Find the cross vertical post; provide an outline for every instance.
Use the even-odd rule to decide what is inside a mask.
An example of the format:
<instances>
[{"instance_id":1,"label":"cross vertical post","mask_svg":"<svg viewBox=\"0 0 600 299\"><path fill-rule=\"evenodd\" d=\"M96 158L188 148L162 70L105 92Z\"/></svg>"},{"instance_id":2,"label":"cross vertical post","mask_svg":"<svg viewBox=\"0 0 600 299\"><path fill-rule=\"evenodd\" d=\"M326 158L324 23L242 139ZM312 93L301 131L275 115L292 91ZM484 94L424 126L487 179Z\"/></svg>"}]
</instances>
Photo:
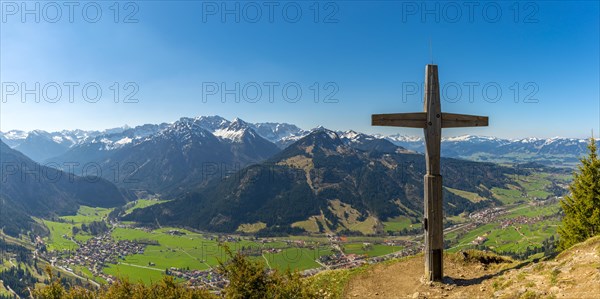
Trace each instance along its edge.
<instances>
[{"instance_id":1,"label":"cross vertical post","mask_svg":"<svg viewBox=\"0 0 600 299\"><path fill-rule=\"evenodd\" d=\"M442 179L440 168L441 128L480 126L488 126L488 117L441 112L441 105L437 65L428 64L425 70L424 112L414 113L376 114L372 115L372 125L420 128L424 129L425 145L426 173L424 177L424 215L423 224L425 232L425 278L429 281L441 281L443 277L443 212Z\"/></svg>"},{"instance_id":2,"label":"cross vertical post","mask_svg":"<svg viewBox=\"0 0 600 299\"><path fill-rule=\"evenodd\" d=\"M441 124L442 126L441 109L437 65L427 65L426 68L424 101L424 109L426 116L427 123L424 132L426 148L425 154L426 162L426 173L424 177L424 219L425 241L425 274L427 279L438 281L442 279L443 275L443 264L442 260L443 250L443 219L442 196L442 177L440 171Z\"/></svg>"}]
</instances>

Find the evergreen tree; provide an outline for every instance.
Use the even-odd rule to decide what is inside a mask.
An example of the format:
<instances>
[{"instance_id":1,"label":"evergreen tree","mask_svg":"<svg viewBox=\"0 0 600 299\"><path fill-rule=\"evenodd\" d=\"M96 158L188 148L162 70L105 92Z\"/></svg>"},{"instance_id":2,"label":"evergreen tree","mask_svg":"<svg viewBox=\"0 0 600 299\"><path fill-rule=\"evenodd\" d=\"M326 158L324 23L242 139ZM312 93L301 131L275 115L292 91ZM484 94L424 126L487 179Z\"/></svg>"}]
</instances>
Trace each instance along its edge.
<instances>
[{"instance_id":1,"label":"evergreen tree","mask_svg":"<svg viewBox=\"0 0 600 299\"><path fill-rule=\"evenodd\" d=\"M578 169L574 174L574 179L570 186L571 194L565 197L560 203L565 214L559 229L560 240L559 241L559 248L562 250L566 249L575 244L583 241L592 236L600 234L600 161L598 158L597 148L595 139L592 137L588 146L589 152L588 156L581 159L581 164Z\"/></svg>"}]
</instances>

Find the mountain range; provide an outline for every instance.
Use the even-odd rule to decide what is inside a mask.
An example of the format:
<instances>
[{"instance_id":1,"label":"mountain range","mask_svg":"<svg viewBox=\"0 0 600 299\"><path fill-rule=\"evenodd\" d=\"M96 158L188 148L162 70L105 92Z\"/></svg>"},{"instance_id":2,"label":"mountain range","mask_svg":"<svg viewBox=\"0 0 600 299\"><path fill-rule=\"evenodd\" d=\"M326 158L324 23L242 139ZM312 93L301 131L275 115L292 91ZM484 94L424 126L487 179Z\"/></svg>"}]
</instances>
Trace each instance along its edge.
<instances>
[{"instance_id":1,"label":"mountain range","mask_svg":"<svg viewBox=\"0 0 600 299\"><path fill-rule=\"evenodd\" d=\"M290 232L308 230L307 226L316 228L314 232L340 231L377 233L383 231L382 221L399 216L417 217L422 214L422 178L425 172L425 162L422 155L401 148L386 140L373 138L372 144L353 134L355 142L347 142L349 137L321 128L313 131L264 162L252 165L222 179L213 180L206 187L185 193L170 202L134 211L123 219L151 224L187 226L204 230L229 232L238 230L245 225L258 225L266 227L262 232ZM491 199L490 189L494 187L506 188L506 184L515 184L506 174L515 174L518 170L491 163L472 162L443 158L443 174L447 178L444 186L476 193ZM471 211L496 203L493 199L475 203L454 194L444 189L444 207L449 216Z\"/></svg>"},{"instance_id":2,"label":"mountain range","mask_svg":"<svg viewBox=\"0 0 600 299\"><path fill-rule=\"evenodd\" d=\"M555 166L571 166L578 162L578 159L587 152L587 145L589 140L583 139L556 137L544 139L540 138L504 139L493 137L467 135L462 136L443 138L442 143L441 152L442 156L466 159L476 161L484 161L508 163L520 163L533 162ZM384 138L392 142L397 145L419 152L424 152L424 138L399 135L384 136L376 135L379 138Z\"/></svg>"},{"instance_id":3,"label":"mountain range","mask_svg":"<svg viewBox=\"0 0 600 299\"><path fill-rule=\"evenodd\" d=\"M163 124L147 124L131 128L126 126L100 131L68 130L57 132L48 132L37 130L28 132L16 130L0 133L0 139L12 148L20 151L39 163L69 160L77 161L102 159L109 152L135 143L166 129L174 124L161 123ZM587 140L583 139L556 137L544 139L540 138L506 139L481 136L466 135L462 136L442 138L442 155L446 157L483 161L506 163L524 163L533 161L551 166L573 166L586 151ZM201 127L220 139L232 141L240 134L242 127L252 129L253 133L283 149L292 143L309 134L313 130L304 130L292 124L267 122L263 123L248 123L238 119L230 121L218 116L204 116L193 118L182 118L174 123L192 119ZM336 132L349 143L358 138L369 138L389 141L408 150L419 152L424 152L424 142L422 137L399 135L370 135L349 131L341 132ZM95 155L99 157L87 157Z\"/></svg>"},{"instance_id":4,"label":"mountain range","mask_svg":"<svg viewBox=\"0 0 600 299\"><path fill-rule=\"evenodd\" d=\"M29 132L11 131L2 134L2 212L9 212L12 218L34 225L30 216L43 217L73 213L80 204L95 206L121 206L130 199L147 197L150 193L171 201L124 215L125 219L153 225L157 223L184 226L213 231L234 231L246 226L258 225L263 233L277 233L295 231L329 232L338 231L373 233L382 232L382 221L399 216L417 217L422 214L422 179L425 167L422 152L422 138L370 135L353 131L337 132L320 127L308 131L286 123L249 123L237 118L231 121L218 116L184 117L172 123L148 124L135 127L123 127L100 131L64 131L50 133L38 130ZM527 170L482 161L514 160L547 155L549 164L577 157L584 153L586 141L566 138L510 140L488 137L462 136L443 139L442 173L445 187L475 193L490 200L473 202L444 188L444 209L450 216L497 204L489 191L494 187L505 188L509 185L519 185L507 174L519 174ZM60 174L61 180L53 181L44 176L33 181L21 179L28 176L27 170L3 167L12 163L47 173ZM17 230L4 220L4 230ZM66 177L75 179L64 182Z\"/></svg>"},{"instance_id":5,"label":"mountain range","mask_svg":"<svg viewBox=\"0 0 600 299\"><path fill-rule=\"evenodd\" d=\"M59 166L76 165L72 167L74 173L85 174L91 165L100 170L100 176L110 180L124 188L165 195L175 194L186 190L191 187L204 184L214 177L238 170L250 164L262 161L272 156L280 150L275 144L258 135L251 125L239 119L229 121L219 117L198 117L196 118L182 118L172 124L148 125L133 128L117 133L99 135L90 140L74 146L61 155L47 160L46 163Z\"/></svg>"}]
</instances>

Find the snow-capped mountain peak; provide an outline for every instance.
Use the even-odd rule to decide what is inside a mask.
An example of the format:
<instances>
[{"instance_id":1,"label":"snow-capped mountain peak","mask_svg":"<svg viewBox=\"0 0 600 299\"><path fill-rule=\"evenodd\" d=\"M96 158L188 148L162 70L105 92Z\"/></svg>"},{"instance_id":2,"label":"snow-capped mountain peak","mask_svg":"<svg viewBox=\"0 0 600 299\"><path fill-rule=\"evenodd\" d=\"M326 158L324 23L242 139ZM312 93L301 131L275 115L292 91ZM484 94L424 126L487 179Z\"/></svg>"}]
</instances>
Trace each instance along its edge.
<instances>
[{"instance_id":1,"label":"snow-capped mountain peak","mask_svg":"<svg viewBox=\"0 0 600 299\"><path fill-rule=\"evenodd\" d=\"M229 125L228 127L231 129L241 130L250 128L250 125L246 122L241 119L236 117Z\"/></svg>"},{"instance_id":2,"label":"snow-capped mountain peak","mask_svg":"<svg viewBox=\"0 0 600 299\"><path fill-rule=\"evenodd\" d=\"M263 138L253 130L252 125L246 122L239 118L235 118L233 121L228 124L228 126L218 129L213 132L214 135L222 139L232 142L242 143L247 138L258 138L256 137Z\"/></svg>"},{"instance_id":3,"label":"snow-capped mountain peak","mask_svg":"<svg viewBox=\"0 0 600 299\"><path fill-rule=\"evenodd\" d=\"M18 140L27 138L28 132L23 131L19 130L12 130L3 134L3 135L6 139L13 140Z\"/></svg>"},{"instance_id":4,"label":"snow-capped mountain peak","mask_svg":"<svg viewBox=\"0 0 600 299\"><path fill-rule=\"evenodd\" d=\"M322 126L317 126L319 127L314 128L311 130L311 134L322 133L324 133L323 136L327 136L330 139L335 140L339 140L340 138L340 137L337 133Z\"/></svg>"},{"instance_id":5,"label":"snow-capped mountain peak","mask_svg":"<svg viewBox=\"0 0 600 299\"><path fill-rule=\"evenodd\" d=\"M339 133L340 137L350 139L354 139L358 138L361 134L353 130L348 130L344 132Z\"/></svg>"},{"instance_id":6,"label":"snow-capped mountain peak","mask_svg":"<svg viewBox=\"0 0 600 299\"><path fill-rule=\"evenodd\" d=\"M261 136L266 139L276 144L281 148L283 148L305 136L309 133L292 124L284 123L277 123L268 122L264 123L257 123L252 125L253 129Z\"/></svg>"},{"instance_id":7,"label":"snow-capped mountain peak","mask_svg":"<svg viewBox=\"0 0 600 299\"><path fill-rule=\"evenodd\" d=\"M228 127L231 122L224 118L220 116L216 115L212 116L205 116L197 117L196 119L200 126L211 132L213 132L219 129L222 129Z\"/></svg>"}]
</instances>

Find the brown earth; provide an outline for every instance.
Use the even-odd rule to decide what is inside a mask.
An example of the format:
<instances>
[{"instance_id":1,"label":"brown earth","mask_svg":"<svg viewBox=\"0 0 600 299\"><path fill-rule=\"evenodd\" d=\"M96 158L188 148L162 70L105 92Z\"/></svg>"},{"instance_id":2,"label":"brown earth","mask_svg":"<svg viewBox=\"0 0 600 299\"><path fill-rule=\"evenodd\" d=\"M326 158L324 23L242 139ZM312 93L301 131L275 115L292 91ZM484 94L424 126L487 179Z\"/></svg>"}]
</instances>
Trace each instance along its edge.
<instances>
[{"instance_id":1,"label":"brown earth","mask_svg":"<svg viewBox=\"0 0 600 299\"><path fill-rule=\"evenodd\" d=\"M422 255L390 263L376 265L356 275L349 281L344 294L344 298L600 298L600 237L596 237L577 245L562 253L554 259L538 262L520 262L486 253L471 251L464 253L446 254L444 260L444 270L445 278L443 283L423 283L421 280L424 269L424 261Z\"/></svg>"}]
</instances>

